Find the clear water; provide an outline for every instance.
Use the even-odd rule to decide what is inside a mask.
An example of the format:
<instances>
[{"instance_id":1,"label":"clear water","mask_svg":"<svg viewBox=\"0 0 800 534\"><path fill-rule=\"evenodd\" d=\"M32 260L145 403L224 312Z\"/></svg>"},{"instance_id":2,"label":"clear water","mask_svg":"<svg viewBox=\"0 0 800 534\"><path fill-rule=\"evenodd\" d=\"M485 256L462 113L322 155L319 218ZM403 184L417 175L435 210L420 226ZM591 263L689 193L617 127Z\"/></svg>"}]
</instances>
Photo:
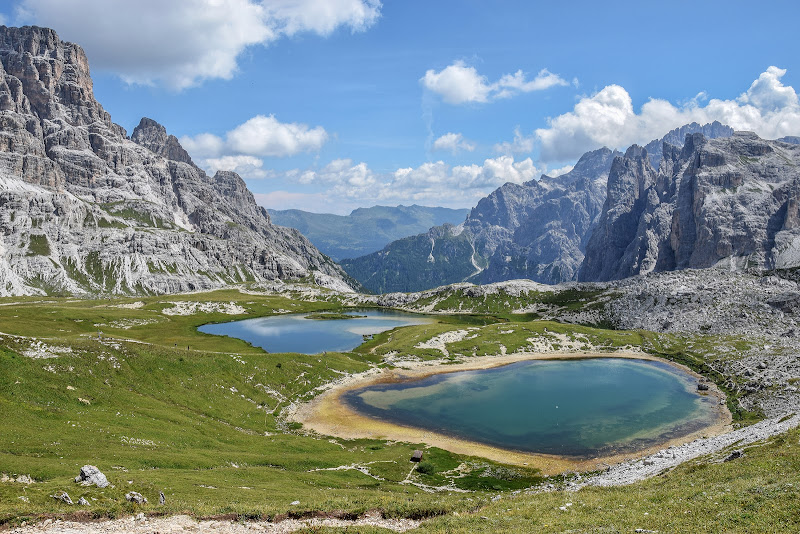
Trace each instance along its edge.
<instances>
[{"instance_id":1,"label":"clear water","mask_svg":"<svg viewBox=\"0 0 800 534\"><path fill-rule=\"evenodd\" d=\"M351 319L331 320L305 319L311 313L282 315L223 323L203 325L198 330L205 333L232 337L244 340L269 352L278 353L291 352L305 354L316 354L327 351L350 351L364 342L363 336L383 332L396 327L427 323L432 320L422 316L383 310L361 310L346 313L349 315L364 316Z\"/></svg>"},{"instance_id":2,"label":"clear water","mask_svg":"<svg viewBox=\"0 0 800 534\"><path fill-rule=\"evenodd\" d=\"M416 380L370 386L349 392L343 398L355 411L386 421L419 428L508 449L568 456L588 457L638 450L703 428L716 420L716 398L699 395L696 391L696 379L664 363L616 358L525 361L497 368L439 374Z\"/></svg>"}]
</instances>

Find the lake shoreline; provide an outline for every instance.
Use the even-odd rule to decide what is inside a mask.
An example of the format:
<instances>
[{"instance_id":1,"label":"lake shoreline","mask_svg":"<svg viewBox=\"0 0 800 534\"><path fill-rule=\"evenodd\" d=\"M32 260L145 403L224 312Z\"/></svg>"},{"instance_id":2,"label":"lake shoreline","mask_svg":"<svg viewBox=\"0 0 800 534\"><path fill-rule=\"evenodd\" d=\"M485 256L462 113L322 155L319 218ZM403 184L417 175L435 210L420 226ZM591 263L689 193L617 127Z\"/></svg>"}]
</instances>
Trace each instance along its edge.
<instances>
[{"instance_id":1,"label":"lake shoreline","mask_svg":"<svg viewBox=\"0 0 800 534\"><path fill-rule=\"evenodd\" d=\"M545 474L554 474L569 471L590 471L606 468L610 465L641 457L666 447L680 445L700 438L719 435L730 430L731 416L725 405L725 396L712 382L706 382L710 389L705 393L718 399L715 422L697 431L660 442L634 452L627 452L589 458L579 458L509 450L414 427L397 424L368 417L352 409L342 397L350 391L371 385L393 383L435 375L470 370L488 369L530 360L560 360L602 358L621 358L654 361L667 364L701 381L703 377L685 366L646 353L633 351L605 352L592 351L575 353L519 353L480 357L452 365L447 359L430 362L405 362L406 368L376 369L356 375L350 375L328 385L328 389L307 403L296 405L287 410L287 417L318 433L347 439L368 438L424 444L441 448L460 454L483 457L501 463L521 465L539 469Z\"/></svg>"}]
</instances>

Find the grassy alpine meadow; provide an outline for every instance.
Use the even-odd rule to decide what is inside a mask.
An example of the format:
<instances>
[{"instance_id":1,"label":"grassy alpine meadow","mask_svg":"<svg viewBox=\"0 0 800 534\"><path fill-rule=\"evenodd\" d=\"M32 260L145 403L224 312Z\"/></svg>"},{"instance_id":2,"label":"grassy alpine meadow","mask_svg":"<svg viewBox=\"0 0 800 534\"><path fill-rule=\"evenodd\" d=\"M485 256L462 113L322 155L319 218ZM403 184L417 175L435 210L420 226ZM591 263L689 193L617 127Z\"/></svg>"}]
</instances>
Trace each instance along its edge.
<instances>
[{"instance_id":1,"label":"grassy alpine meadow","mask_svg":"<svg viewBox=\"0 0 800 534\"><path fill-rule=\"evenodd\" d=\"M687 365L722 385L727 378L715 376L707 362L759 342L753 339L678 336L639 331L618 331L541 321L530 315L494 314L437 317L438 321L379 333L352 352L309 355L268 353L237 339L203 334L195 330L202 324L286 313L334 314L346 311L335 299L306 300L225 290L172 296L92 300L69 298L13 298L0 301L0 474L0 524L9 525L53 516L114 517L136 513L271 519L324 512L350 518L376 508L386 517L428 518L419 528L426 532L518 531L523 532L630 532L638 528L672 532L764 532L797 530L800 514L800 460L797 431L747 449L745 457L722 464L717 457L698 460L656 478L621 488L539 493L531 489L545 482L559 487L571 474L545 478L536 470L428 448L422 463L410 463L411 453L425 444L335 438L311 434L282 415L289 404L314 398L318 388L343 376L407 360L456 361L524 350L609 350L637 348ZM84 464L98 465L112 485L104 489L81 486L72 481ZM88 507L69 506L50 497L62 491L90 502ZM124 495L131 490L141 493L150 501L143 507L126 502ZM733 412L738 425L758 420L760 414ZM454 341L432 343L439 335L459 331ZM31 485L12 480L22 474L36 480ZM160 490L166 495L166 505L157 504Z\"/></svg>"}]
</instances>

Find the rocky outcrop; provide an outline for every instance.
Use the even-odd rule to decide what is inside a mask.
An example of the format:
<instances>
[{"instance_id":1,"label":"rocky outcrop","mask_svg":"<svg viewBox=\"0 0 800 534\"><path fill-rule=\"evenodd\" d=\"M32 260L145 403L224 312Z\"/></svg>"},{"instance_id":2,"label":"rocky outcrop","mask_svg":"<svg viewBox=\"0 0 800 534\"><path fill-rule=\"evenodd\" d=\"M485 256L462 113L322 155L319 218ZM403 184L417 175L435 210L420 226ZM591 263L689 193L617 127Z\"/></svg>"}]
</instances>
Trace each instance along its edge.
<instances>
[{"instance_id":1,"label":"rocky outcrop","mask_svg":"<svg viewBox=\"0 0 800 534\"><path fill-rule=\"evenodd\" d=\"M616 152L603 148L584 155L570 172L558 177L546 177L521 184L507 183L479 201L462 224L457 226L445 225L433 228L426 233L390 243L381 251L341 263L346 271L373 292L416 291L466 280L477 283L490 283L509 279L524 278L546 283L555 283L573 279L582 260L587 236L599 218L605 193L605 180Z\"/></svg>"},{"instance_id":2,"label":"rocky outcrop","mask_svg":"<svg viewBox=\"0 0 800 534\"><path fill-rule=\"evenodd\" d=\"M272 225L266 211L257 204L241 179L233 173L219 172L211 178L194 165L175 137L152 119L142 119L130 139L94 98L87 59L79 46L61 41L53 30L35 27L9 28L0 26L0 295L47 293L160 293L212 288L238 282L304 277L315 273L344 284L345 273L296 231Z\"/></svg>"},{"instance_id":3,"label":"rocky outcrop","mask_svg":"<svg viewBox=\"0 0 800 534\"><path fill-rule=\"evenodd\" d=\"M648 154L651 164L654 169L658 169L663 155L662 148L665 143L679 147L683 145L686 135L700 133L705 137L709 139L716 138L729 137L734 134L734 129L717 121L713 121L712 123L701 125L695 122L683 126L670 131L665 136L660 139L651 141L644 147Z\"/></svg>"},{"instance_id":4,"label":"rocky outcrop","mask_svg":"<svg viewBox=\"0 0 800 534\"><path fill-rule=\"evenodd\" d=\"M689 134L682 149L664 142L662 161L657 172L652 168L646 150L631 150L613 163L608 182L608 196L600 221L587 246L585 262L578 277L584 281L614 280L641 273L691 268L723 267L727 269L784 269L800 265L800 175L796 172L800 162L800 147L779 141L767 141L750 132L737 132L733 136L709 140L701 134Z\"/></svg>"},{"instance_id":5,"label":"rocky outcrop","mask_svg":"<svg viewBox=\"0 0 800 534\"><path fill-rule=\"evenodd\" d=\"M168 135L165 128L154 120L147 118L142 118L139 124L134 130L131 136L132 141L171 161L176 161L190 164L195 166L189 155L181 145L176 137L172 135Z\"/></svg>"},{"instance_id":6,"label":"rocky outcrop","mask_svg":"<svg viewBox=\"0 0 800 534\"><path fill-rule=\"evenodd\" d=\"M75 478L75 482L85 486L95 485L99 488L103 488L108 487L109 483L105 475L95 466L90 465L86 465L81 468L79 475Z\"/></svg>"},{"instance_id":7,"label":"rocky outcrop","mask_svg":"<svg viewBox=\"0 0 800 534\"><path fill-rule=\"evenodd\" d=\"M640 217L650 200L648 191L655 181L663 160L669 157L668 166L674 164L675 149L680 152L686 134L702 133L707 137L729 137L734 133L731 128L715 122L704 125L693 123L671 131L661 140L652 141L644 148L636 146L629 149L627 156L617 163L614 159L622 153L603 148L584 154L569 173L556 177L543 176L539 179L522 184L505 184L478 202L462 225L436 227L427 233L391 243L380 252L341 262L348 273L374 292L401 291L417 291L457 282L491 283L522 278L549 284L575 280L584 261L592 265L600 263L602 267L588 267L589 271L601 270L597 278L616 276L621 267L615 263L626 263L629 275L637 271L639 264L646 266L661 260L648 244L653 230L638 234ZM605 218L597 231L607 233L602 246L587 255L587 246L603 214ZM670 213L663 209L654 216L658 225L671 225ZM611 181L612 165L617 165Z\"/></svg>"}]
</instances>

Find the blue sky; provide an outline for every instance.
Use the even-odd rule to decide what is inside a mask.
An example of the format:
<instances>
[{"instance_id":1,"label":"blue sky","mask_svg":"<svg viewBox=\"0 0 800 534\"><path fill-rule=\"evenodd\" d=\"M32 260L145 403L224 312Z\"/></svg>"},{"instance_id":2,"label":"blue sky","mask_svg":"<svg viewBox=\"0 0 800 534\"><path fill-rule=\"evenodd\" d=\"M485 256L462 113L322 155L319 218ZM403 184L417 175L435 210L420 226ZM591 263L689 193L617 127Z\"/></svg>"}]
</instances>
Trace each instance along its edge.
<instances>
[{"instance_id":1,"label":"blue sky","mask_svg":"<svg viewBox=\"0 0 800 534\"><path fill-rule=\"evenodd\" d=\"M143 115L158 120L183 143L198 164L212 172L221 167L239 171L260 202L267 207L345 213L358 206L410 204L468 207L506 181L520 182L567 170L584 151L604 146L623 148L634 142L645 143L686 122L719 120L770 138L800 134L800 107L795 89L800 71L796 25L800 18L799 2L775 1L760 5L742 1L668 2L562 2L449 0L445 1L307 0L13 0L0 4L0 23L52 26L62 38L83 45L89 57L98 100L130 133Z\"/></svg>"}]
</instances>

